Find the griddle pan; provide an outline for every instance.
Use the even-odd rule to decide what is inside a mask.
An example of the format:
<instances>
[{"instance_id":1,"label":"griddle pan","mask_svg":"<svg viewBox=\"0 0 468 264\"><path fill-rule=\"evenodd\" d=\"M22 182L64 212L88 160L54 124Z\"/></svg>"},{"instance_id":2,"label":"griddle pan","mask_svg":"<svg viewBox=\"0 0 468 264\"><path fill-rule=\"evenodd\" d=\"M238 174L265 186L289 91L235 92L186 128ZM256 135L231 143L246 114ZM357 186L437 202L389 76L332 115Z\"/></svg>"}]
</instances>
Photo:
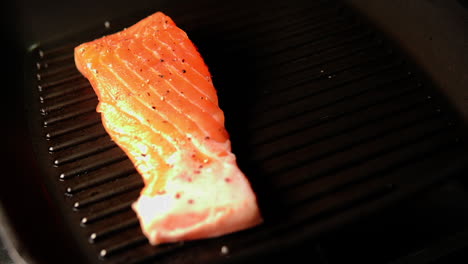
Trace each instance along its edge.
<instances>
[{"instance_id":1,"label":"griddle pan","mask_svg":"<svg viewBox=\"0 0 468 264\"><path fill-rule=\"evenodd\" d=\"M24 94L21 101L26 110L24 120L28 125L20 151L31 146L23 155L24 177L2 179L11 191L24 198L14 206L4 201L4 233L28 262L102 263L243 263L275 258L298 247L307 249L307 243L323 234L408 197L467 169L468 152L464 122L426 75L395 45L347 6L338 1L270 2L266 4L241 2L222 4L207 2L181 6L166 4L121 18L103 19L100 24L32 46L25 56ZM257 195L266 222L260 226L218 238L151 246L141 232L137 218L129 206L137 198L143 183L129 160L104 131L96 111L97 99L89 84L74 67L73 48L78 44L122 29L158 10L164 11L186 32L198 47L211 71L239 165L248 177Z\"/></svg>"}]
</instances>

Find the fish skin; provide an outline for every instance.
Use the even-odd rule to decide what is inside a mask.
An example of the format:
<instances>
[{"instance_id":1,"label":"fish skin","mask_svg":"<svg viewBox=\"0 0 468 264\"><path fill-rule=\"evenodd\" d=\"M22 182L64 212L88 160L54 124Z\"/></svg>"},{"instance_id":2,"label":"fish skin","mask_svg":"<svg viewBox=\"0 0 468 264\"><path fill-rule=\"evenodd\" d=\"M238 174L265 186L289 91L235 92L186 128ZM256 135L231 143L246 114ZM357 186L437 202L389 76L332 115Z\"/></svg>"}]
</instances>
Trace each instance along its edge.
<instances>
[{"instance_id":1,"label":"fish skin","mask_svg":"<svg viewBox=\"0 0 468 264\"><path fill-rule=\"evenodd\" d=\"M104 127L115 143L126 153L146 183L139 198L132 206L138 217L143 232L152 245L164 243L215 237L253 227L263 222L257 203L256 197L248 180L237 165L235 156L231 151L229 136L224 126L224 115L218 104L218 98L207 66L195 46L182 29L178 28L171 18L159 11L122 31L82 44L75 48L75 62L78 69L90 82L99 99L97 110L101 114Z\"/></svg>"}]
</instances>

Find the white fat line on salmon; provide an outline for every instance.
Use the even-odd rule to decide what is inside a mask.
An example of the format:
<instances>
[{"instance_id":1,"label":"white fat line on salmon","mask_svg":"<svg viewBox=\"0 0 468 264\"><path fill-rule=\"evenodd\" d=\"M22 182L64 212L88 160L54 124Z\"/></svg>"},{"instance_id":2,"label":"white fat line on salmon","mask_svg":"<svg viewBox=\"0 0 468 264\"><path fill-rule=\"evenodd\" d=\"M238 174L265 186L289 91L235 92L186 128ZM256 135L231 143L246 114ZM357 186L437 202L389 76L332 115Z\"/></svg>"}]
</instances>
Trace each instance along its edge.
<instances>
[{"instance_id":1,"label":"white fat line on salmon","mask_svg":"<svg viewBox=\"0 0 468 264\"><path fill-rule=\"evenodd\" d=\"M172 34L167 33L167 35L172 41L178 45L177 48L178 48L182 47L185 54L186 55L191 58L190 60L188 59L185 60L186 63L191 66L189 62L192 59L195 60L204 60L201 58L194 55L200 53L195 49L189 49L185 46L183 42L180 42L172 38ZM168 43L159 38L155 36L152 36L152 40L156 40L157 41L164 46L169 53L175 57L178 57L174 51ZM205 79L205 81L207 76L199 72L196 68L192 66L194 70L194 72L204 79Z\"/></svg>"},{"instance_id":2,"label":"white fat line on salmon","mask_svg":"<svg viewBox=\"0 0 468 264\"><path fill-rule=\"evenodd\" d=\"M208 135L209 133L204 128L200 126L198 120L194 120L190 115L188 115L175 106L170 100L162 100L161 104L166 104L172 108L177 112L184 118L191 121L194 125L196 127L202 132L202 134ZM114 53L115 57L119 59L125 66L125 67L129 73L134 75L138 77L142 82L146 83L146 79L139 75L138 72L132 70L134 65L129 65L130 63L129 61L124 59L120 57L119 53L120 47L116 49L115 48ZM151 91L159 97L165 98L164 97L164 95L159 93L158 92L152 84L147 84L147 85L151 90ZM173 88L173 90L176 90L174 86L169 82L165 80L164 80L169 86ZM141 58L137 55L130 53L134 56ZM202 111L205 112L206 114L206 111ZM212 115L209 116L212 117Z\"/></svg>"},{"instance_id":3,"label":"white fat line on salmon","mask_svg":"<svg viewBox=\"0 0 468 264\"><path fill-rule=\"evenodd\" d=\"M181 73L179 69L178 69L173 65L171 64L167 66L170 67L173 74L175 74L183 80L188 83L194 88L198 91L203 90L198 87L198 86L191 82L189 80L186 76L185 74ZM218 106L218 105L215 100L211 99L213 98L206 97L206 94L202 94L204 95L203 98L206 98L210 103L215 105ZM195 68L190 68L191 71L196 71ZM224 123L219 123L222 125L224 125ZM202 111L205 111L203 108L202 109ZM220 121L219 119L218 121Z\"/></svg>"},{"instance_id":4,"label":"white fat line on salmon","mask_svg":"<svg viewBox=\"0 0 468 264\"><path fill-rule=\"evenodd\" d=\"M178 88L165 78L162 79L162 80L176 92L201 111L207 114L217 122L220 126L224 127L224 119L219 119L214 114L207 111L199 104L200 100L193 100L192 98L188 97L182 92ZM170 72L179 76L189 85L192 87L196 86L187 79L172 65L166 65L166 67L170 66L172 70ZM161 58L160 54L156 52L152 52L147 46L143 45L145 49L155 55L156 59L160 59ZM162 73L158 71L152 67L147 68L156 75L154 76L162 76ZM142 62L146 59L136 54L132 53L134 56L138 57ZM207 101L215 107L219 109L219 106L211 101ZM201 89L193 89L199 92ZM202 95L206 95L203 92ZM139 75L138 73L135 74Z\"/></svg>"},{"instance_id":5,"label":"white fat line on salmon","mask_svg":"<svg viewBox=\"0 0 468 264\"><path fill-rule=\"evenodd\" d=\"M174 34L168 34L168 35L172 42L178 43L179 45L185 53L187 55L192 58L191 59L187 59L185 60L187 64L191 66L190 61L193 60L203 60L203 59L198 51L193 46L189 48L184 44L186 44L183 40L182 42L177 40L173 38ZM201 73L194 68L193 68L195 73L196 73L200 76L206 80L207 77L211 82L211 75L208 70L209 75L205 75ZM182 30L179 29L181 34L188 38L187 33L186 33ZM170 45L165 42L161 40L161 42L163 42L168 45ZM197 54L198 56L194 55ZM202 62L205 63L205 61Z\"/></svg>"},{"instance_id":6,"label":"white fat line on salmon","mask_svg":"<svg viewBox=\"0 0 468 264\"><path fill-rule=\"evenodd\" d=\"M203 154L215 160L219 159L216 155L212 155L214 149L219 150L230 150L230 141L228 140L225 142L211 142L208 145L205 139L198 140L191 136L188 137L192 138L191 143ZM156 52L151 52L153 51L143 44L144 48L154 54L157 59L161 58L160 54ZM195 123L198 128L206 134L209 133L202 128L201 128L195 120L191 119L189 115L185 115L191 120ZM168 81L164 79L165 83L172 87L174 91L179 91L173 84ZM152 67L148 67L155 75L160 75L161 73ZM118 54L117 49L115 54L119 59L127 64L129 60L123 60ZM150 84L148 85L159 97L160 95L156 90L153 85ZM138 58L143 61L146 59L136 54L132 53L133 56L140 57ZM136 72L133 73L142 80L146 80ZM173 105L169 104L174 109L181 114L181 111ZM182 135L184 134L178 126L174 125L177 129ZM202 111L206 113L204 109L197 105L192 103L193 105L198 107ZM183 94L179 93L190 102L193 102ZM129 65L126 65L127 69L131 71L131 67ZM211 144L211 149L206 147ZM216 109L220 106L215 105ZM212 146L216 143L216 147ZM224 128L224 124L218 123L221 124Z\"/></svg>"},{"instance_id":7,"label":"white fat line on salmon","mask_svg":"<svg viewBox=\"0 0 468 264\"><path fill-rule=\"evenodd\" d=\"M175 139L160 131L156 130L151 126L148 123L145 119L137 115L135 115L127 111L126 111L122 108L116 103L115 102L115 107L119 109L124 113L138 120L142 124L146 126L152 131L162 136L168 143L172 144L175 148L180 150L180 146L177 146L175 143L174 145ZM123 84L128 91L133 92L127 87L130 87L127 82L126 82L116 73L115 72L113 68L107 68L109 73L111 74ZM134 97L140 104L148 108L151 107L137 97ZM102 56L99 55L98 59L101 65L106 65L102 60ZM163 119L167 120L167 116L164 116L161 112L156 113ZM114 101L118 101L114 98L113 97ZM160 153L161 156L164 153ZM102 68L105 69L105 67Z\"/></svg>"},{"instance_id":8,"label":"white fat line on salmon","mask_svg":"<svg viewBox=\"0 0 468 264\"><path fill-rule=\"evenodd\" d=\"M127 154L131 153L130 157L134 165L145 179L149 171L153 175L158 171L157 167L162 164L153 162L147 162L148 159L165 161L163 156L170 155L169 153L166 154L162 151L160 146L154 144L145 137L139 137L138 142L134 144L134 134L129 132L120 126L116 126L111 122L107 122L107 118L113 115L126 116L127 119L138 121L135 117L130 115L123 111L118 107L108 103L100 103L100 106L105 114L102 120L105 125L106 130L109 130L113 132L119 140L119 146L124 149ZM150 150L151 145L157 152L153 154L149 154ZM137 153L133 152L131 146L136 146L138 151ZM138 125L145 126L144 124L140 124ZM171 153L175 153L178 151L170 152Z\"/></svg>"},{"instance_id":9,"label":"white fat line on salmon","mask_svg":"<svg viewBox=\"0 0 468 264\"><path fill-rule=\"evenodd\" d=\"M113 105L107 102L100 102L98 105L99 112L105 112L101 110L106 106L104 105L108 105L113 108L114 108L119 111L122 115L126 115L128 119L132 119L139 122L141 126L147 127L148 129L152 130L151 126L148 125L136 116L126 111L117 105L118 104ZM146 151L140 148L142 152L147 152L148 150L148 146L153 146L155 150L156 149L158 154L161 156L165 156L166 155L161 146L153 144L153 143L149 141L146 145L147 148ZM161 136L168 144L173 145L175 149L177 150L177 146L173 144L174 140L170 137L157 131L157 134ZM123 129L116 128L112 130L117 134L126 135L125 130ZM134 137L134 135L129 135L129 137ZM103 117L103 121L105 118L107 117ZM108 124L112 125L112 122ZM140 142L142 141L140 138Z\"/></svg>"},{"instance_id":10,"label":"white fat line on salmon","mask_svg":"<svg viewBox=\"0 0 468 264\"><path fill-rule=\"evenodd\" d=\"M177 57L177 56L168 45L167 43L163 42L157 38L155 37L154 37L151 39L158 42L162 45L167 47L167 50L166 50L169 54L170 52L172 56ZM156 57L161 58L162 58L162 55L158 52L152 49L146 45L146 41L142 41L142 44L141 44L144 48L150 52L152 52ZM213 102L214 100L207 94L206 94L204 90L199 88L199 87L192 83L191 83L197 91L204 95L207 98L211 101ZM197 71L195 67L192 66L191 69L195 73L205 80L206 80L204 75ZM178 72L177 68L176 71L177 72Z\"/></svg>"},{"instance_id":11,"label":"white fat line on salmon","mask_svg":"<svg viewBox=\"0 0 468 264\"><path fill-rule=\"evenodd\" d=\"M206 148L206 142L202 143L200 142L204 139L196 140L198 139L193 139L189 141L195 147L203 154L208 157L215 160L220 158L213 154L213 149ZM118 79L125 86L126 90L132 92L130 85L121 78L120 75L115 72L113 67L112 69L108 69L109 72L114 75L116 79ZM216 142L211 142L211 145L217 144L222 147L223 150L226 150L226 146L230 146L230 141L228 140L222 143ZM176 140L156 130L152 126L148 126L150 130L155 132L159 134L172 140L169 142L174 142ZM176 124L171 123L178 132L182 135L186 135L182 129L175 125ZM132 97L137 101L144 106L151 107L143 101L137 97ZM139 120L143 124L147 124L146 120L134 115L133 116ZM158 111L158 114L162 117L168 120L167 116ZM99 56L99 61L102 65L106 65L102 60L102 56ZM175 144L173 145L180 151L182 151L182 147ZM124 112L131 114L125 111L117 105L116 106ZM114 55L118 56L116 51ZM119 57L120 61L125 61L123 60ZM126 68L129 70L127 65L125 64ZM149 86L154 90L152 86ZM185 148L186 146L182 146Z\"/></svg>"},{"instance_id":12,"label":"white fat line on salmon","mask_svg":"<svg viewBox=\"0 0 468 264\"><path fill-rule=\"evenodd\" d=\"M224 127L224 118L220 118L213 114L205 110L203 106L199 104L200 100L194 100L191 98L186 96L183 92L179 90L177 86L175 86L171 83L164 79L165 83L166 83L171 87L173 91L177 92L179 95L183 97L193 105L199 108L203 112L209 114L212 118L216 120L219 125ZM172 70L167 69L172 73L179 77L189 85L194 88L195 91L200 92L200 89L195 89L195 85L186 78L183 74L179 72L179 70L172 65L168 64L167 63L166 67L170 67ZM161 76L163 74L152 67L149 67L150 71L157 75ZM219 106L211 100L207 101L214 107L219 108ZM157 59L161 58L160 54L156 52L152 52L154 56L155 54ZM147 46L143 44L143 46L147 51L151 52L151 51ZM139 57L143 61L145 60L138 55L134 55ZM205 92L199 94L206 96ZM208 97L203 97L206 98Z\"/></svg>"},{"instance_id":13,"label":"white fat line on salmon","mask_svg":"<svg viewBox=\"0 0 468 264\"><path fill-rule=\"evenodd\" d=\"M202 161L203 163L207 163L211 160L217 165L219 160L232 160L234 163L235 157L230 151L230 141L228 140L223 143L215 142L205 143L207 142L201 143L191 134L187 133L186 136L192 144L192 147L184 148L177 150L169 155L161 154L162 151L158 150L156 154L159 154L159 158L169 165L180 165L180 168L175 167L164 176L169 178L184 174L187 168L192 168L200 166L190 158L192 154L191 150L195 149L209 159ZM163 175L156 174L156 164L149 163L147 159L152 159L149 155L144 158L140 158L140 154L145 153L146 155L149 150L148 146L158 146L152 144L152 142L144 137L140 137L137 148L139 152L133 154L134 165L145 179L150 179L148 174L158 177ZM126 145L125 141L132 142L133 134L129 133L125 130L106 122L107 123L107 127L120 137L119 144ZM128 119L139 120L138 118L124 111L119 106L106 103L99 103L117 111L110 111L106 110L105 112L112 114L119 113L125 115ZM229 150L229 155L222 157L218 157L216 153ZM212 168L209 166L204 168L204 173L213 173ZM129 147L126 147L127 151L131 152ZM141 123L142 126L148 126L143 123ZM134 143L128 143L128 145L132 145ZM105 122L106 117L102 118ZM166 191L171 188L165 188ZM149 130L153 130L150 126ZM127 137L127 141L123 139ZM183 145L187 143L187 141L185 141ZM220 161L219 164L224 163Z\"/></svg>"},{"instance_id":14,"label":"white fat line on salmon","mask_svg":"<svg viewBox=\"0 0 468 264\"><path fill-rule=\"evenodd\" d=\"M180 28L176 25L175 25L173 26L172 27L172 31L170 34L167 30L163 32L167 34L165 36L169 37L173 43L175 43L179 44L179 47L183 47L183 49L188 53L186 54L196 60L201 59L196 55L199 55L198 51L194 48L188 48L184 45L186 40L191 41L185 31ZM172 37L176 34L180 34L180 36L183 41L177 40L179 39L175 39ZM169 44L161 40L165 45L166 46L170 48ZM147 27L144 34L148 34L148 28ZM154 36L151 32L149 35L153 35L153 39L155 37Z\"/></svg>"},{"instance_id":15,"label":"white fat line on salmon","mask_svg":"<svg viewBox=\"0 0 468 264\"><path fill-rule=\"evenodd\" d=\"M154 40L159 42L161 45L165 46L168 52L172 53L171 55L175 57L178 57L173 51L171 47L165 42L154 36L153 37ZM204 91L194 84L193 84L195 88L206 96L210 101L215 102L215 100L206 94ZM204 75L198 71L197 71L195 67L191 67L192 71L197 74L205 80L207 76ZM144 44L147 42L143 41L143 46L148 49L152 51L154 51L150 49ZM188 53L192 52L190 51L186 52Z\"/></svg>"},{"instance_id":16,"label":"white fat line on salmon","mask_svg":"<svg viewBox=\"0 0 468 264\"><path fill-rule=\"evenodd\" d=\"M179 44L179 47L182 47L183 49L187 54L189 56L193 59L197 60L200 59L199 57L194 54L199 54L199 53L195 48L191 47L190 48L185 45L185 42L181 42L176 39L173 38L174 34L167 34L171 41ZM184 34L182 35L186 38L188 38L186 32L185 32L179 28L176 28L180 31L179 34ZM205 77L205 76L198 72L201 76ZM202 56L200 55L199 55L200 57ZM167 43L166 44L169 46Z\"/></svg>"},{"instance_id":17,"label":"white fat line on salmon","mask_svg":"<svg viewBox=\"0 0 468 264\"><path fill-rule=\"evenodd\" d=\"M145 122L137 116L130 113L126 111L116 104L115 104L114 108L118 110L123 114L127 116L127 118L131 119L136 120L141 124L139 125L146 127L151 130L154 131L164 139L165 139L168 144L172 146L177 150L178 149L176 145L174 143L175 140L171 137L159 131L155 130L146 122ZM149 149L148 145L149 146L151 146L155 148L160 156L165 156L166 154L163 150L161 146L157 145L150 141L143 140L140 136L139 138L139 142L148 142L145 144L139 144L139 146L137 146L141 155L146 155ZM124 135L125 134L124 130L114 129L114 132ZM134 137L134 135L128 134L129 137ZM109 105L111 104L107 103L105 103Z\"/></svg>"}]
</instances>

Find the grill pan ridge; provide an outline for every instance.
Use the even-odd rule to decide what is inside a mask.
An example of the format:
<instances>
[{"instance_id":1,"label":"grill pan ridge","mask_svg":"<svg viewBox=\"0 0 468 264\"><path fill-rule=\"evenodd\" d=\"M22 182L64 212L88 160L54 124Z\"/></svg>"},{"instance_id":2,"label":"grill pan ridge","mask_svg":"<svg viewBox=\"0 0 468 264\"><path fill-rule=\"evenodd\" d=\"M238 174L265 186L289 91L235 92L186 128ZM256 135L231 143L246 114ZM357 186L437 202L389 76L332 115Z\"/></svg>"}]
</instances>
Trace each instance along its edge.
<instances>
[{"instance_id":1,"label":"grill pan ridge","mask_svg":"<svg viewBox=\"0 0 468 264\"><path fill-rule=\"evenodd\" d=\"M186 13L169 7L165 10L199 47L212 73L239 165L249 178L258 197L266 223L258 227L219 238L151 247L141 232L136 216L130 207L144 185L129 160L107 135L96 112L97 99L89 84L74 67L73 48L80 43L121 29L131 24L111 21L71 39L64 38L40 46L33 51L39 117L42 123L41 137L47 148L38 152L48 152L47 177L51 191L60 197L58 206L66 211L74 230L71 234L91 261L97 263L201 263L245 260L270 250L290 247L402 198L449 176L467 164L468 156L458 119L452 111L439 102L437 93L402 55L343 4L332 1L311 1L298 5L272 2L268 6L252 5L250 9L238 9L234 4L206 9L201 5ZM220 252L225 245L229 252Z\"/></svg>"}]
</instances>

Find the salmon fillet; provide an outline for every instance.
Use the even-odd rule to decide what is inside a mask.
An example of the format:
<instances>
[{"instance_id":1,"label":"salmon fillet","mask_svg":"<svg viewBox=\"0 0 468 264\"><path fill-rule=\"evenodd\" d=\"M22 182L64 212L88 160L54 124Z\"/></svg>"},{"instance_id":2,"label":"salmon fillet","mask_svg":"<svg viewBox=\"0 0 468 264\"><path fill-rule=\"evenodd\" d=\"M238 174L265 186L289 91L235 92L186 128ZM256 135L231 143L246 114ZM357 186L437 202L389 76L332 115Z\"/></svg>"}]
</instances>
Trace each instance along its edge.
<instances>
[{"instance_id":1,"label":"salmon fillet","mask_svg":"<svg viewBox=\"0 0 468 264\"><path fill-rule=\"evenodd\" d=\"M142 230L151 244L215 237L252 227L262 222L255 195L247 179L237 166L235 155L231 151L230 140L224 126L224 115L218 104L217 94L212 82L210 73L203 59L184 31L177 27L171 19L160 11L122 31L75 47L75 62L78 69L90 82L99 99L97 111L101 113L103 125L112 139L128 156L144 180L145 185L138 199L132 206L139 219Z\"/></svg>"}]
</instances>

